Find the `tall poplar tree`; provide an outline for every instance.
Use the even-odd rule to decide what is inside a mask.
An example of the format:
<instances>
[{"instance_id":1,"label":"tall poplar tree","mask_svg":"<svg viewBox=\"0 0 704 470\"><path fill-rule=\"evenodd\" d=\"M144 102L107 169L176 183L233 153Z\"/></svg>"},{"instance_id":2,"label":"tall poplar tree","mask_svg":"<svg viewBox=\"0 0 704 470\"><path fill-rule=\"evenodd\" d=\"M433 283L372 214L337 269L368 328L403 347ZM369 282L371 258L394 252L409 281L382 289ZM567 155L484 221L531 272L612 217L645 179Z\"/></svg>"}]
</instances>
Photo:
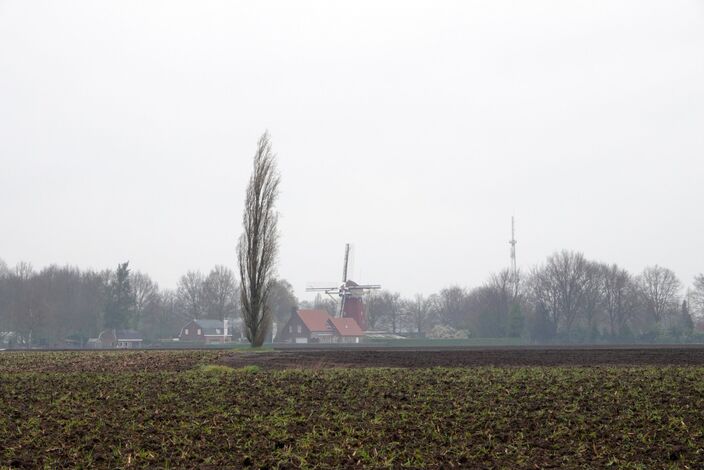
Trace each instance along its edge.
<instances>
[{"instance_id":1,"label":"tall poplar tree","mask_svg":"<svg viewBox=\"0 0 704 470\"><path fill-rule=\"evenodd\" d=\"M262 345L271 326L272 316L269 300L274 281L276 260L278 249L278 215L275 209L280 179L276 164L276 156L272 153L269 133L265 132L259 140L254 158L253 171L247 188L243 218L243 232L240 237L237 251L240 274L240 294L241 312L245 329L245 335L253 347Z\"/></svg>"}]
</instances>

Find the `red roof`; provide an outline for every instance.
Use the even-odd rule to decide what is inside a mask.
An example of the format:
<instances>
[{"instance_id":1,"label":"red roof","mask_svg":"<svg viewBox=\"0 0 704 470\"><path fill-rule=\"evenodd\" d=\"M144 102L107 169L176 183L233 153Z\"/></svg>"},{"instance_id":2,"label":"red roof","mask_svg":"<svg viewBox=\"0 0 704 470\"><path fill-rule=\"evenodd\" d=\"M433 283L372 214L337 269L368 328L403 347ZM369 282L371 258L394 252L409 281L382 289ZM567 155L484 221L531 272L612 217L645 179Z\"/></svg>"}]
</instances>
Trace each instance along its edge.
<instances>
[{"instance_id":1,"label":"red roof","mask_svg":"<svg viewBox=\"0 0 704 470\"><path fill-rule=\"evenodd\" d=\"M345 317L340 318L331 318L330 321L340 336L363 336L364 334L357 322L353 318Z\"/></svg>"},{"instance_id":2,"label":"red roof","mask_svg":"<svg viewBox=\"0 0 704 470\"><path fill-rule=\"evenodd\" d=\"M298 310L297 314L309 331L314 332L332 332L328 322L331 318L327 311L323 310Z\"/></svg>"}]
</instances>

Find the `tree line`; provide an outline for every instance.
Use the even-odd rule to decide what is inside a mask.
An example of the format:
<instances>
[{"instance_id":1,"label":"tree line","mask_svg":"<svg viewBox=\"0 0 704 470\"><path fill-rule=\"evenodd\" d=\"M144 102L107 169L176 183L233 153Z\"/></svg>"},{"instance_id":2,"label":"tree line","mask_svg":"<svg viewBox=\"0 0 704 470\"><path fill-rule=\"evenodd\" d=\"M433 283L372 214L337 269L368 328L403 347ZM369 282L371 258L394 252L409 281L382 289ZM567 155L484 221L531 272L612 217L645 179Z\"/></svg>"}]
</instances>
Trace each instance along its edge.
<instances>
[{"instance_id":1,"label":"tree line","mask_svg":"<svg viewBox=\"0 0 704 470\"><path fill-rule=\"evenodd\" d=\"M138 330L148 342L176 337L186 322L196 318L216 319L239 318L239 286L234 271L224 266L216 266L206 274L196 271L189 271L180 277L175 289L161 288L148 274L130 269L128 262L120 264L113 270L81 270L74 267L53 265L37 271L28 263L21 262L11 269L0 259L0 334L12 332L12 338L4 339L19 346L65 346L67 340L75 345L84 345L88 338L95 337L105 328ZM272 285L271 302L275 319L288 315L297 302L290 284L282 279L276 279Z\"/></svg>"},{"instance_id":2,"label":"tree line","mask_svg":"<svg viewBox=\"0 0 704 470\"><path fill-rule=\"evenodd\" d=\"M429 296L418 295L406 298L391 291L371 291L364 300L370 329L429 338L462 338L466 337L521 338L536 342L565 341L569 342L652 341L662 338L681 340L691 336L695 319L704 317L704 273L696 276L688 292L672 270L654 265L635 275L620 267L588 260L579 252L563 251L554 254L524 275L515 276L507 270L491 275L483 285L469 289L453 285ZM224 266L215 266L207 273L189 271L182 276L174 289L161 288L148 274L130 268L128 263L119 264L114 270L95 271L54 265L38 270L23 261L11 269L0 259L0 332L13 332L18 346L62 346L68 340L79 346L105 328L136 329L149 341L174 338L184 324L194 318L223 319L240 317L240 288L235 272ZM283 279L274 279L267 299L273 322L282 328L294 308L324 308L334 315L339 311L339 302L319 295L314 301L298 301L289 282ZM236 335L246 336L246 331L235 331Z\"/></svg>"},{"instance_id":3,"label":"tree line","mask_svg":"<svg viewBox=\"0 0 704 470\"><path fill-rule=\"evenodd\" d=\"M483 285L469 289L453 285L429 296L418 295L405 299L398 293L387 291L369 292L365 299L369 328L424 337L447 338L481 337L494 338L520 338L535 342L597 342L683 340L692 336L696 317L704 317L704 273L695 277L692 288L685 291L682 283L671 269L651 265L638 274L633 274L618 266L589 260L582 253L566 250L550 255L544 263L531 269L525 274L505 270L490 276ZM318 297L312 306L334 310L334 302Z\"/></svg>"}]
</instances>

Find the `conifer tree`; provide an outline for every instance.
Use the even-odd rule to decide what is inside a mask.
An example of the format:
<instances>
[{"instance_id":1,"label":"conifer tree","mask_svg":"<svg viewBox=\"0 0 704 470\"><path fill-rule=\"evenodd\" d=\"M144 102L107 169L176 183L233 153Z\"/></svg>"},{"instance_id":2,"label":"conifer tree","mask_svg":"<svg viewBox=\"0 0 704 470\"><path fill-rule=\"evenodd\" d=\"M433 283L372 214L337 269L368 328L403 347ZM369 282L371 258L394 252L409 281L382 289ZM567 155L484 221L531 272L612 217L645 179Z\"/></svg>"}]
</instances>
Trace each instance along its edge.
<instances>
[{"instance_id":1,"label":"conifer tree","mask_svg":"<svg viewBox=\"0 0 704 470\"><path fill-rule=\"evenodd\" d=\"M134 308L134 298L130 284L128 262L126 262L119 265L110 282L109 287L109 295L105 310L104 321L105 328L120 329L129 328Z\"/></svg>"}]
</instances>

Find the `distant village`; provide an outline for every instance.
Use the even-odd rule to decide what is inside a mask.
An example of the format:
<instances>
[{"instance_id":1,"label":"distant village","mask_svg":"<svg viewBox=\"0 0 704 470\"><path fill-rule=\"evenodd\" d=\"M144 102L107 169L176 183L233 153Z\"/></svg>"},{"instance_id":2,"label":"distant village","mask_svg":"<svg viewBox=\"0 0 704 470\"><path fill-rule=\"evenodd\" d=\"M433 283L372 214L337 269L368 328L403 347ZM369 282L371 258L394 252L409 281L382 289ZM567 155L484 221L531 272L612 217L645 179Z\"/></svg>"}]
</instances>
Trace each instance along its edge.
<instances>
[{"instance_id":1,"label":"distant village","mask_svg":"<svg viewBox=\"0 0 704 470\"><path fill-rule=\"evenodd\" d=\"M289 321L280 328L275 323L267 342L301 344L314 343L361 343L367 335L372 338L401 337L385 332L364 332L353 318L335 318L324 309L297 309L292 312ZM171 340L174 345L192 346L223 345L248 342L242 334L242 320L238 318L230 318L222 321L209 319L193 319L182 327L177 337ZM105 329L95 338L89 338L84 347L94 349L122 349L141 348L147 346L139 331L127 329ZM158 345L164 346L165 342L161 340Z\"/></svg>"},{"instance_id":2,"label":"distant village","mask_svg":"<svg viewBox=\"0 0 704 470\"><path fill-rule=\"evenodd\" d=\"M704 342L704 276L697 276L693 287L685 290L672 271L655 265L637 276L619 268L587 261L580 253L561 252L549 257L545 265L515 283L518 277L508 269L490 277L486 284L471 290L452 285L431 296L406 299L377 285L360 285L345 276L339 285L309 286L308 290L317 294L314 301L299 301L285 279L274 282L271 300L271 325L264 343L285 344L353 344L410 339L463 341L489 339L495 344L641 342ZM37 271L23 263L11 270L0 261L0 349L102 349L220 347L249 343L238 307L238 288L232 271L219 265L206 275L191 271L182 277L175 291L162 289L145 274L130 270L125 262L114 271L96 272L53 266ZM565 279L570 279L569 291L562 291ZM568 297L576 292L580 297Z\"/></svg>"}]
</instances>

